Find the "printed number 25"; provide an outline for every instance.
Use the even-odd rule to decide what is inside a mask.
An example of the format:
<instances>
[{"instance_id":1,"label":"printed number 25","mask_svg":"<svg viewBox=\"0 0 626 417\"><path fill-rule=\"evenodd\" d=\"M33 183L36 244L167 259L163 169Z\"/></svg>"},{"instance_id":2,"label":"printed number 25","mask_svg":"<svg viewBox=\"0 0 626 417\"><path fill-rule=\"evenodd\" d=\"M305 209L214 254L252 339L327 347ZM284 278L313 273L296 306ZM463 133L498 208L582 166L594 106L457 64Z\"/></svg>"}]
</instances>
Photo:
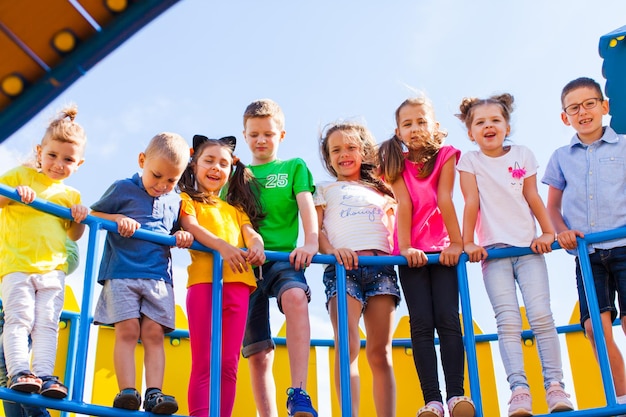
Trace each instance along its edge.
<instances>
[{"instance_id":1,"label":"printed number 25","mask_svg":"<svg viewBox=\"0 0 626 417\"><path fill-rule=\"evenodd\" d=\"M283 188L287 186L288 184L288 174L272 174L268 175L266 184L265 188Z\"/></svg>"}]
</instances>

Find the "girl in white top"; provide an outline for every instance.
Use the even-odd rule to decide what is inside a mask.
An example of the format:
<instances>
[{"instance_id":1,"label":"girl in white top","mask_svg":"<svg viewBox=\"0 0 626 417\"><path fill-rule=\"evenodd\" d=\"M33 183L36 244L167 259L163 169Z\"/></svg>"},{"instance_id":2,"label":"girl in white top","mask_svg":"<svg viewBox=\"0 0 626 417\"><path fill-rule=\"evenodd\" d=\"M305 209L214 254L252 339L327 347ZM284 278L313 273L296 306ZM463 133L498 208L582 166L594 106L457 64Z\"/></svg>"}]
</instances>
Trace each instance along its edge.
<instances>
[{"instance_id":1,"label":"girl in white top","mask_svg":"<svg viewBox=\"0 0 626 417\"><path fill-rule=\"evenodd\" d=\"M458 164L461 188L465 199L463 226L464 249L471 262L482 261L483 280L495 314L500 352L512 394L508 412L509 417L533 416L529 387L525 372L521 341L522 323L516 291L516 282L522 294L529 323L536 339L543 370L544 383L549 412L573 410L572 405L563 389L563 376L559 341L551 310L547 269L543 254L551 251L555 238L554 230L536 184L537 162L529 148L504 142L510 133L510 117L514 97L507 93L486 99L465 98L461 104L459 118L467 125L469 138L479 146L480 150L464 153ZM487 250L512 246L530 247L535 254L509 258L487 259ZM543 233L537 238L535 219L539 222ZM474 240L475 229L478 237L478 245Z\"/></svg>"},{"instance_id":2,"label":"girl in white top","mask_svg":"<svg viewBox=\"0 0 626 417\"><path fill-rule=\"evenodd\" d=\"M359 256L390 255L393 232L395 203L390 190L374 174L376 167L377 148L371 133L363 126L353 123L341 123L328 126L321 138L321 153L327 170L337 181L317 184L314 198L320 226L319 239L320 252L334 255L338 263L346 268L350 365L350 380L353 417L359 415L360 392L358 362L360 347L359 321L362 313L366 332L366 352L373 378L373 392L377 417L395 417L395 382L392 363L391 346L395 310L400 300L400 293L395 270L392 265L359 266ZM324 282L326 289L327 303L337 344L337 278L334 264L326 267ZM340 399L339 364L338 349L335 349L335 385Z\"/></svg>"}]
</instances>

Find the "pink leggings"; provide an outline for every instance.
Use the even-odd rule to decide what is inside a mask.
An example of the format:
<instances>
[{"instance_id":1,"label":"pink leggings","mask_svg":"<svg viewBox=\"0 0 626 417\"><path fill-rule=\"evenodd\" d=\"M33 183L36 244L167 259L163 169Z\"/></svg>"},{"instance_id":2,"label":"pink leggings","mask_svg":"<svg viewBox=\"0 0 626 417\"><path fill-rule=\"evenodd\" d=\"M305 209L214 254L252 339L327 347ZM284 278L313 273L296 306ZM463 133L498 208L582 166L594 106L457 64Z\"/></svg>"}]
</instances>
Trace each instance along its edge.
<instances>
[{"instance_id":1,"label":"pink leggings","mask_svg":"<svg viewBox=\"0 0 626 417\"><path fill-rule=\"evenodd\" d=\"M188 391L188 403L190 415L196 417L208 417L209 401L211 334L211 317L213 284L209 283L194 284L188 288L186 303L188 317L192 359L191 372ZM223 288L222 331L222 354L220 392L221 417L230 417L234 406L238 365L247 316L250 287L242 283L224 283Z\"/></svg>"}]
</instances>

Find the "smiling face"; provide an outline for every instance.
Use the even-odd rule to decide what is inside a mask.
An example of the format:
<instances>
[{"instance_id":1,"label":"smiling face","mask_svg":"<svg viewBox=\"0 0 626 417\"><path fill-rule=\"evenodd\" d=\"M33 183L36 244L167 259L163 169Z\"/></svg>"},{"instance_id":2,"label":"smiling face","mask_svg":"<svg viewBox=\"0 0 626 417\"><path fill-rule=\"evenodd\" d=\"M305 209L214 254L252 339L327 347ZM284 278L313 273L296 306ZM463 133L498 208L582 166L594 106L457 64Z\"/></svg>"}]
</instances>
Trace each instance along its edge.
<instances>
[{"instance_id":1,"label":"smiling face","mask_svg":"<svg viewBox=\"0 0 626 417\"><path fill-rule=\"evenodd\" d=\"M573 127L576 131L581 142L589 144L601 138L603 134L602 116L608 114L609 108L608 101L604 100L600 102L592 108L587 109L581 104L587 102L589 99L602 98L595 89L590 87L580 87L569 92L563 99L563 108L573 105L578 104L579 111L573 115L568 115L564 110L561 114L562 121L567 125Z\"/></svg>"},{"instance_id":2,"label":"smiling face","mask_svg":"<svg viewBox=\"0 0 626 417\"><path fill-rule=\"evenodd\" d=\"M156 153L148 158L144 152L139 155L139 165L143 171L142 178L142 183L148 194L152 197L158 197L166 194L172 191L180 178L186 166L186 161L182 161L178 164L173 163L170 159Z\"/></svg>"},{"instance_id":3,"label":"smiling face","mask_svg":"<svg viewBox=\"0 0 626 417\"><path fill-rule=\"evenodd\" d=\"M510 126L503 114L500 105L488 103L476 107L473 112L473 118L468 133L471 140L477 143L483 153L488 156L495 157L500 156L504 154L503 143L510 132Z\"/></svg>"},{"instance_id":4,"label":"smiling face","mask_svg":"<svg viewBox=\"0 0 626 417\"><path fill-rule=\"evenodd\" d=\"M47 139L42 144L37 146L37 160L41 168L41 172L53 180L64 180L77 170L80 165L84 162L83 157L83 147L79 144L51 139Z\"/></svg>"},{"instance_id":5,"label":"smiling face","mask_svg":"<svg viewBox=\"0 0 626 417\"><path fill-rule=\"evenodd\" d=\"M218 145L206 145L201 154L195 162L194 171L197 183L198 191L209 194L217 194L227 181L230 175L232 166L232 155L226 147Z\"/></svg>"},{"instance_id":6,"label":"smiling face","mask_svg":"<svg viewBox=\"0 0 626 417\"><path fill-rule=\"evenodd\" d=\"M253 156L252 165L259 165L275 161L279 143L284 139L285 131L280 128L276 120L272 117L267 116L265 117L252 117L247 119L243 133L245 140L249 147Z\"/></svg>"},{"instance_id":7,"label":"smiling face","mask_svg":"<svg viewBox=\"0 0 626 417\"><path fill-rule=\"evenodd\" d=\"M339 181L358 181L360 178L360 172L362 161L362 145L357 137L349 134L345 131L339 130L335 130L328 138L328 149L331 166L334 170Z\"/></svg>"},{"instance_id":8,"label":"smiling face","mask_svg":"<svg viewBox=\"0 0 626 417\"><path fill-rule=\"evenodd\" d=\"M396 134L407 147L409 151L422 148L428 142L432 140L439 126L438 122L435 121L433 114L427 106L419 104L408 104L401 107L398 112Z\"/></svg>"}]
</instances>

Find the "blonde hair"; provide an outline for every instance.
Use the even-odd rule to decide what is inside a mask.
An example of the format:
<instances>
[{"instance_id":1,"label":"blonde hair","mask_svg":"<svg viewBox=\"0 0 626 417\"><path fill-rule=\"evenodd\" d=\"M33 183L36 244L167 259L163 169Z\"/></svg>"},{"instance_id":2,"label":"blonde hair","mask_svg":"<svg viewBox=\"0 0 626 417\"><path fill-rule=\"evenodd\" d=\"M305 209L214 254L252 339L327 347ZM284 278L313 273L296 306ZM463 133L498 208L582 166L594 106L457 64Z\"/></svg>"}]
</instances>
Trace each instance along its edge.
<instances>
[{"instance_id":1,"label":"blonde hair","mask_svg":"<svg viewBox=\"0 0 626 417\"><path fill-rule=\"evenodd\" d=\"M70 143L78 145L84 148L87 140L84 128L74 121L78 111L78 107L74 104L70 104L65 107L52 119L47 128L41 141L41 145L51 140L54 140L66 143Z\"/></svg>"},{"instance_id":2,"label":"blonde hair","mask_svg":"<svg viewBox=\"0 0 626 417\"><path fill-rule=\"evenodd\" d=\"M144 152L146 158L161 156L167 159L175 165L180 165L189 161L190 155L190 147L184 138L179 134L167 132L163 132L154 136L150 141Z\"/></svg>"},{"instance_id":3,"label":"blonde hair","mask_svg":"<svg viewBox=\"0 0 626 417\"><path fill-rule=\"evenodd\" d=\"M285 116L280 106L274 101L268 98L256 100L254 101L247 106L244 112L243 119L244 129L249 118L257 118L270 117L275 121L279 129L283 130L285 125Z\"/></svg>"},{"instance_id":4,"label":"blonde hair","mask_svg":"<svg viewBox=\"0 0 626 417\"><path fill-rule=\"evenodd\" d=\"M74 121L79 109L76 104L71 103L62 108L50 122L44 133L40 143L29 158L22 165L37 169L42 168L37 155L39 146L43 146L50 141L55 141L73 144L79 147L82 155L87 141L87 138L83 127Z\"/></svg>"}]
</instances>

